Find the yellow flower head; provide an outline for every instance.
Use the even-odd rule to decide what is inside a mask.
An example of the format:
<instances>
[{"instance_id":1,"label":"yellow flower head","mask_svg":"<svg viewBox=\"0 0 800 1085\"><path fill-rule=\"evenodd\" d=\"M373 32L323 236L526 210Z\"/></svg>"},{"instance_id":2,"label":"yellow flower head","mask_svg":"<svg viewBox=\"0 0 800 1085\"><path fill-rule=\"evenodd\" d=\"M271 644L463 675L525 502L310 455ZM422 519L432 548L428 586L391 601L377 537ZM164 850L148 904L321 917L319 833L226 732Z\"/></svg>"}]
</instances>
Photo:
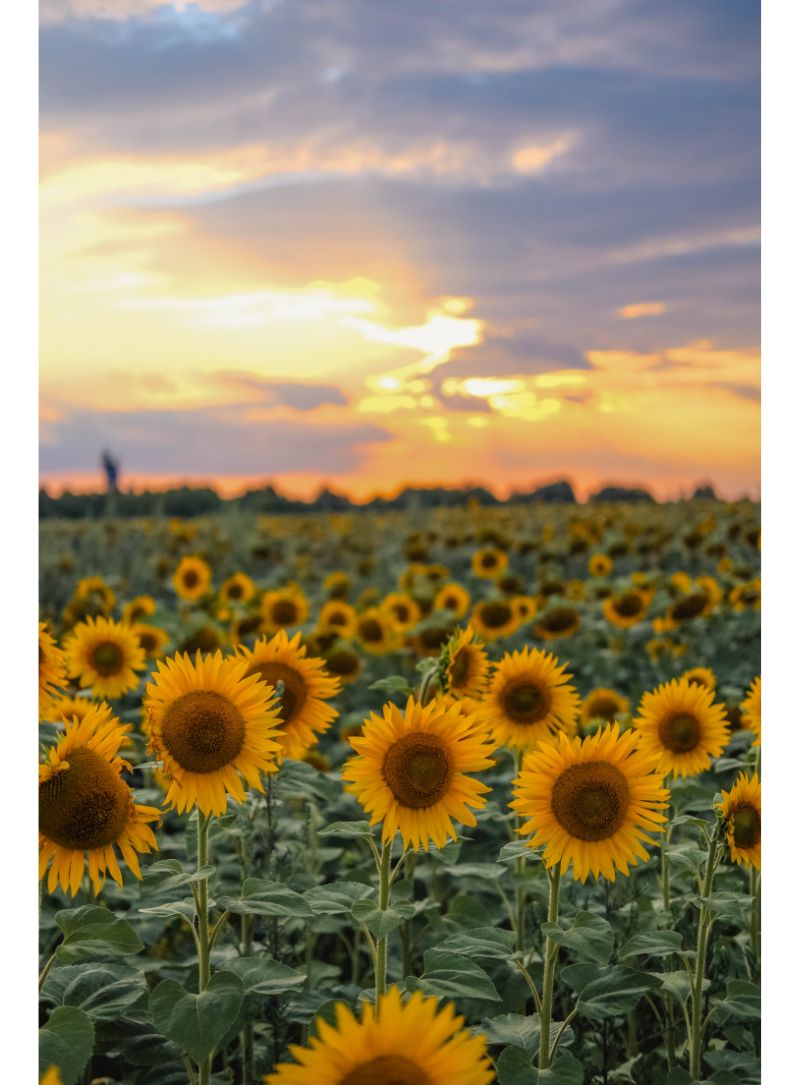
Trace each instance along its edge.
<instances>
[{"instance_id":1,"label":"yellow flower head","mask_svg":"<svg viewBox=\"0 0 800 1085\"><path fill-rule=\"evenodd\" d=\"M263 630L270 634L304 624L309 616L309 607L305 595L298 585L292 584L285 588L267 592L262 596L261 609L263 621Z\"/></svg>"},{"instance_id":2,"label":"yellow flower head","mask_svg":"<svg viewBox=\"0 0 800 1085\"><path fill-rule=\"evenodd\" d=\"M66 684L66 673L64 655L58 647L55 640L48 631L46 623L39 622L39 719L45 718L51 710L52 701L58 694L58 689Z\"/></svg>"},{"instance_id":3,"label":"yellow flower head","mask_svg":"<svg viewBox=\"0 0 800 1085\"><path fill-rule=\"evenodd\" d=\"M394 987L379 998L377 1010L368 1002L362 1002L360 1022L344 1003L337 1004L335 1027L319 1018L316 1024L317 1036L312 1037L307 1046L290 1045L290 1051L296 1062L279 1064L265 1080L268 1085L488 1085L496 1078L487 1055L485 1037L465 1031L463 1017L458 1016L452 1002L440 1005L436 997L427 997L417 990L404 1004L398 988Z\"/></svg>"},{"instance_id":4,"label":"yellow flower head","mask_svg":"<svg viewBox=\"0 0 800 1085\"><path fill-rule=\"evenodd\" d=\"M484 694L489 676L490 666L485 648L476 638L473 628L468 626L466 630L459 631L450 638L445 655L446 662L444 676L448 691L458 699L466 697L479 699Z\"/></svg>"},{"instance_id":5,"label":"yellow flower head","mask_svg":"<svg viewBox=\"0 0 800 1085\"><path fill-rule=\"evenodd\" d=\"M194 663L187 653L158 662L153 682L146 686L145 706L149 720L150 739L148 749L161 761L170 785L165 800L181 813L197 805L204 814L224 814L229 793L238 802L245 801L245 784L263 792L262 775L277 770L280 722L273 689L253 675L246 677L247 662L224 660L220 652L203 657L198 650Z\"/></svg>"},{"instance_id":6,"label":"yellow flower head","mask_svg":"<svg viewBox=\"0 0 800 1085\"><path fill-rule=\"evenodd\" d=\"M146 665L144 652L135 633L130 626L104 617L90 618L74 627L65 642L65 651L69 675L79 679L81 687L91 688L93 696L115 698L136 687L139 681L136 671L142 671Z\"/></svg>"},{"instance_id":7,"label":"yellow flower head","mask_svg":"<svg viewBox=\"0 0 800 1085\"><path fill-rule=\"evenodd\" d=\"M628 875L630 867L649 858L644 845L656 842L647 834L663 831L664 813L670 793L662 787L657 758L638 749L634 732L620 733L616 723L587 738L569 738L562 733L557 744L544 744L524 756L522 771L517 778L511 808L524 820L516 831L530 839L525 842L533 849L544 844L544 861L547 868L559 864L563 873L572 864L574 878L584 882L590 874L613 881L617 872Z\"/></svg>"},{"instance_id":8,"label":"yellow flower head","mask_svg":"<svg viewBox=\"0 0 800 1085\"><path fill-rule=\"evenodd\" d=\"M365 721L362 736L349 740L357 755L345 764L342 777L371 818L371 825L383 821L383 841L389 843L399 831L405 848L429 848L430 842L442 848L449 838L457 839L453 819L470 826L476 825L473 810L483 808L488 786L468 774L482 771L493 764L488 755L491 749L473 718L465 715L457 703L447 704L438 698L423 707L410 696L404 710L393 704L385 704L381 717L373 714Z\"/></svg>"},{"instance_id":9,"label":"yellow flower head","mask_svg":"<svg viewBox=\"0 0 800 1085\"><path fill-rule=\"evenodd\" d=\"M207 562L197 556L185 556L181 561L173 576L173 584L176 592L180 598L189 601L197 601L207 594L211 586L211 569Z\"/></svg>"},{"instance_id":10,"label":"yellow flower head","mask_svg":"<svg viewBox=\"0 0 800 1085\"><path fill-rule=\"evenodd\" d=\"M761 676L757 676L750 685L747 695L741 705L741 721L743 726L754 733L755 737L753 742L754 746L761 746Z\"/></svg>"},{"instance_id":11,"label":"yellow flower head","mask_svg":"<svg viewBox=\"0 0 800 1085\"><path fill-rule=\"evenodd\" d=\"M541 741L549 741L561 731L574 735L581 702L576 691L568 682L571 676L565 673L566 664L560 664L556 657L539 649L526 649L505 655L496 667L483 701L478 710L498 744L505 744L518 749L529 749Z\"/></svg>"},{"instance_id":12,"label":"yellow flower head","mask_svg":"<svg viewBox=\"0 0 800 1085\"><path fill-rule=\"evenodd\" d=\"M742 771L730 792L722 791L722 802L717 804L725 823L726 837L731 859L736 863L761 869L761 787L758 774L748 775Z\"/></svg>"},{"instance_id":13,"label":"yellow flower head","mask_svg":"<svg viewBox=\"0 0 800 1085\"><path fill-rule=\"evenodd\" d=\"M505 552L493 547L478 550L474 553L472 559L472 570L476 577L487 579L495 579L505 570L508 564L508 557Z\"/></svg>"},{"instance_id":14,"label":"yellow flower head","mask_svg":"<svg viewBox=\"0 0 800 1085\"><path fill-rule=\"evenodd\" d=\"M459 584L453 582L444 585L437 593L433 602L433 610L448 610L454 618L459 619L463 618L469 609L471 598L469 592Z\"/></svg>"},{"instance_id":15,"label":"yellow flower head","mask_svg":"<svg viewBox=\"0 0 800 1085\"><path fill-rule=\"evenodd\" d=\"M135 804L132 791L121 777L122 769L130 767L117 753L127 741L128 725L123 725L112 714L108 704L92 705L82 720L75 717L66 724L64 733L39 767L39 877L43 877L49 864L48 891L53 892L57 885L74 896L78 892L86 865L96 895L102 887L107 872L122 887L122 877L115 851L119 849L128 866L137 878L141 877L137 854L158 849L150 824L159 820L159 811L154 808Z\"/></svg>"},{"instance_id":16,"label":"yellow flower head","mask_svg":"<svg viewBox=\"0 0 800 1085\"><path fill-rule=\"evenodd\" d=\"M720 755L727 744L729 736L725 705L713 703L714 691L683 678L660 685L655 691L644 693L633 725L639 735L641 749L649 754L659 755L660 771L678 776L695 776L710 767L712 759Z\"/></svg>"}]
</instances>

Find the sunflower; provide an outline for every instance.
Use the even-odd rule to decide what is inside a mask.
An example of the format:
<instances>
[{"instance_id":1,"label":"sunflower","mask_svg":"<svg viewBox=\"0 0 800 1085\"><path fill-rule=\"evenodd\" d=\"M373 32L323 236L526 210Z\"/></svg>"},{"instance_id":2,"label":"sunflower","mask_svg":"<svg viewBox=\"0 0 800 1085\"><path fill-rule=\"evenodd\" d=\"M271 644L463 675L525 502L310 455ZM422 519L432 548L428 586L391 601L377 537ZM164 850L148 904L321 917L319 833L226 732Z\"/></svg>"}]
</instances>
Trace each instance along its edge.
<instances>
[{"instance_id":1,"label":"sunflower","mask_svg":"<svg viewBox=\"0 0 800 1085\"><path fill-rule=\"evenodd\" d=\"M261 607L264 633L272 634L279 630L304 624L309 614L309 607L305 594L296 584L292 584L285 588L267 592L262 596Z\"/></svg>"},{"instance_id":2,"label":"sunflower","mask_svg":"<svg viewBox=\"0 0 800 1085\"><path fill-rule=\"evenodd\" d=\"M741 725L754 733L753 746L761 746L761 675L754 679L749 688L747 695L741 705Z\"/></svg>"},{"instance_id":3,"label":"sunflower","mask_svg":"<svg viewBox=\"0 0 800 1085\"><path fill-rule=\"evenodd\" d=\"M71 600L64 612L65 621L71 625L90 616L107 615L112 611L116 603L116 595L101 575L81 579L76 587Z\"/></svg>"},{"instance_id":4,"label":"sunflower","mask_svg":"<svg viewBox=\"0 0 800 1085\"><path fill-rule=\"evenodd\" d=\"M663 629L674 629L683 622L701 617L706 617L714 611L721 598L721 593L717 583L712 577L701 577L696 580L692 586L691 582L686 591L669 607L663 623Z\"/></svg>"},{"instance_id":5,"label":"sunflower","mask_svg":"<svg viewBox=\"0 0 800 1085\"><path fill-rule=\"evenodd\" d=\"M131 728L114 717L108 704L92 705L82 720L75 717L66 724L64 733L39 767L39 878L43 878L49 864L48 891L54 892L56 885L75 896L80 886L86 863L95 894L101 890L107 870L121 888L122 877L114 848L118 847L129 868L137 878L141 877L137 854L158 849L150 823L160 821L159 811L152 807L134 804L132 791L121 778L122 769L129 765L117 755Z\"/></svg>"},{"instance_id":6,"label":"sunflower","mask_svg":"<svg viewBox=\"0 0 800 1085\"><path fill-rule=\"evenodd\" d=\"M370 607L357 617L356 637L363 648L372 655L382 655L392 651L396 644L396 640L391 621L383 611L376 607Z\"/></svg>"},{"instance_id":7,"label":"sunflower","mask_svg":"<svg viewBox=\"0 0 800 1085\"><path fill-rule=\"evenodd\" d=\"M484 640L491 641L509 635L518 628L519 621L509 601L502 599L491 599L480 602L473 611L470 623Z\"/></svg>"},{"instance_id":8,"label":"sunflower","mask_svg":"<svg viewBox=\"0 0 800 1085\"><path fill-rule=\"evenodd\" d=\"M246 798L241 776L251 787L263 792L261 774L276 771L279 751L280 719L272 690L254 675L246 677L247 661L224 660L220 652L203 657L199 651L193 663L189 656L180 654L158 663L154 682L146 686L145 704L150 728L149 750L163 762L164 772L171 782L165 799L181 813L197 805L203 813L224 814L227 793L240 802Z\"/></svg>"},{"instance_id":9,"label":"sunflower","mask_svg":"<svg viewBox=\"0 0 800 1085\"><path fill-rule=\"evenodd\" d=\"M76 626L65 642L65 651L69 676L79 679L81 687L91 687L93 697L115 698L136 687L139 680L135 672L145 668L145 655L137 637L130 626L103 617L95 618L90 617Z\"/></svg>"},{"instance_id":10,"label":"sunflower","mask_svg":"<svg viewBox=\"0 0 800 1085\"><path fill-rule=\"evenodd\" d=\"M534 597L526 595L517 595L511 598L511 606L519 625L524 625L531 621L536 614L538 609L537 601Z\"/></svg>"},{"instance_id":11,"label":"sunflower","mask_svg":"<svg viewBox=\"0 0 800 1085\"><path fill-rule=\"evenodd\" d=\"M485 648L476 640L474 630L469 626L464 630L452 634L444 656L443 678L447 689L457 700L463 697L478 698L483 696L488 681L490 666Z\"/></svg>"},{"instance_id":12,"label":"sunflower","mask_svg":"<svg viewBox=\"0 0 800 1085\"><path fill-rule=\"evenodd\" d=\"M480 730L475 730L473 717L465 716L457 703L447 706L437 699L424 706L409 697L404 711L392 703L385 704L382 716L371 714L364 724L363 737L351 738L350 743L357 754L345 764L341 777L349 783L345 789L354 794L371 818L371 825L383 821L382 839L388 844L399 831L405 849L422 847L427 851L431 841L442 848L449 838L456 839L452 818L470 826L477 824L472 810L484 807L489 786L467 774L481 771L494 764L487 755L492 751Z\"/></svg>"},{"instance_id":13,"label":"sunflower","mask_svg":"<svg viewBox=\"0 0 800 1085\"><path fill-rule=\"evenodd\" d=\"M739 585L732 589L729 595L729 603L735 611L740 612L749 608L756 610L761 610L761 579L754 579Z\"/></svg>"},{"instance_id":14,"label":"sunflower","mask_svg":"<svg viewBox=\"0 0 800 1085\"><path fill-rule=\"evenodd\" d=\"M132 627L140 645L148 658L157 658L162 654L163 650L170 640L169 634L159 627L141 622L135 622Z\"/></svg>"},{"instance_id":15,"label":"sunflower","mask_svg":"<svg viewBox=\"0 0 800 1085\"><path fill-rule=\"evenodd\" d=\"M149 595L139 595L124 605L122 613L122 621L129 624L133 624L141 622L143 618L148 617L155 613L157 606L155 599Z\"/></svg>"},{"instance_id":16,"label":"sunflower","mask_svg":"<svg viewBox=\"0 0 800 1085\"><path fill-rule=\"evenodd\" d=\"M472 557L471 567L475 576L486 579L493 579L499 576L506 568L508 564L508 556L503 551L493 547L477 550Z\"/></svg>"},{"instance_id":17,"label":"sunflower","mask_svg":"<svg viewBox=\"0 0 800 1085\"><path fill-rule=\"evenodd\" d=\"M713 691L716 689L716 677L714 673L710 668L702 666L697 666L684 672L680 677L686 679L691 683L702 686Z\"/></svg>"},{"instance_id":18,"label":"sunflower","mask_svg":"<svg viewBox=\"0 0 800 1085\"><path fill-rule=\"evenodd\" d=\"M649 602L648 593L634 589L629 589L612 595L604 599L603 612L608 621L620 628L630 628L636 625L645 617Z\"/></svg>"},{"instance_id":19,"label":"sunflower","mask_svg":"<svg viewBox=\"0 0 800 1085\"><path fill-rule=\"evenodd\" d=\"M356 681L363 667L363 659L355 649L346 642L338 642L326 651L323 656L328 671L340 679L343 684L350 684Z\"/></svg>"},{"instance_id":20,"label":"sunflower","mask_svg":"<svg viewBox=\"0 0 800 1085\"><path fill-rule=\"evenodd\" d=\"M39 1080L39 1085L63 1085L63 1080L60 1074L59 1068L55 1065L51 1065Z\"/></svg>"},{"instance_id":21,"label":"sunflower","mask_svg":"<svg viewBox=\"0 0 800 1085\"><path fill-rule=\"evenodd\" d=\"M599 687L594 689L583 699L580 716L582 727L587 727L593 722L599 720L608 723L619 721L621 717L626 717L630 710L630 703L628 699L613 689L604 687Z\"/></svg>"},{"instance_id":22,"label":"sunflower","mask_svg":"<svg viewBox=\"0 0 800 1085\"><path fill-rule=\"evenodd\" d=\"M323 659L306 657L306 647L301 645L299 632L290 640L285 631L281 630L271 639L264 638L257 640L252 650L239 647L239 657L247 662L245 676L256 675L278 693L280 683L278 718L280 722L279 742L285 756L299 760L320 734L327 731L339 712L324 702L339 693L341 684L339 679L326 671Z\"/></svg>"},{"instance_id":23,"label":"sunflower","mask_svg":"<svg viewBox=\"0 0 800 1085\"><path fill-rule=\"evenodd\" d=\"M323 589L329 599L344 599L347 595L351 587L349 575L342 571L336 571L327 575L323 582Z\"/></svg>"},{"instance_id":24,"label":"sunflower","mask_svg":"<svg viewBox=\"0 0 800 1085\"><path fill-rule=\"evenodd\" d=\"M357 616L353 607L341 600L331 599L323 605L320 611L318 621L319 628L325 631L334 630L344 637L350 637L355 633L357 625Z\"/></svg>"},{"instance_id":25,"label":"sunflower","mask_svg":"<svg viewBox=\"0 0 800 1085\"><path fill-rule=\"evenodd\" d=\"M432 620L426 620L414 635L407 637L407 644L415 649L420 656L438 656L453 634L455 626L455 620L447 616L440 621Z\"/></svg>"},{"instance_id":26,"label":"sunflower","mask_svg":"<svg viewBox=\"0 0 800 1085\"><path fill-rule=\"evenodd\" d=\"M643 695L633 727L639 732L640 747L644 752L660 756L660 768L663 773L673 773L677 776L694 776L708 769L712 759L723 752L729 737L725 706L713 703L713 691L692 683L684 677L661 685L655 690Z\"/></svg>"},{"instance_id":27,"label":"sunflower","mask_svg":"<svg viewBox=\"0 0 800 1085\"><path fill-rule=\"evenodd\" d=\"M202 598L209 590L211 586L211 569L207 562L197 556L184 556L179 564L173 576L173 584L176 592L180 598L189 601L196 601Z\"/></svg>"},{"instance_id":28,"label":"sunflower","mask_svg":"<svg viewBox=\"0 0 800 1085\"><path fill-rule=\"evenodd\" d=\"M666 817L660 811L667 806L669 791L661 786L657 756L649 755L637 747L637 737L632 731L621 733L616 723L587 738L569 738L562 733L557 744L544 744L524 757L522 770L517 778L511 807L523 820L517 829L532 849L544 844L543 858L547 868L559 863L562 873L572 864L574 877L584 883L590 873L614 881L618 871L627 876L630 867L649 858L644 845L656 842L647 834L662 831Z\"/></svg>"},{"instance_id":29,"label":"sunflower","mask_svg":"<svg viewBox=\"0 0 800 1085\"><path fill-rule=\"evenodd\" d=\"M360 1022L343 1002L336 1004L336 1027L319 1018L316 1024L317 1036L313 1036L306 1047L291 1045L289 1049L296 1062L278 1064L275 1070L264 1079L268 1085L488 1085L496 1078L486 1053L486 1039L480 1035L473 1035L463 1028L464 1018L457 1015L452 1002L440 1007L436 997L427 997L417 990L404 1004L398 987L392 987L387 994L379 996L377 1012L370 1002L362 1002Z\"/></svg>"},{"instance_id":30,"label":"sunflower","mask_svg":"<svg viewBox=\"0 0 800 1085\"><path fill-rule=\"evenodd\" d=\"M518 749L527 749L544 740L550 740L561 731L574 735L580 707L580 699L574 688L567 684L572 675L564 673L566 664L560 664L555 656L538 649L527 648L506 655L496 667L489 686L479 710L481 718L486 721L498 744L506 744Z\"/></svg>"},{"instance_id":31,"label":"sunflower","mask_svg":"<svg viewBox=\"0 0 800 1085\"><path fill-rule=\"evenodd\" d=\"M609 555L602 553L596 553L589 558L588 565L589 574L593 577L608 577L613 570L614 563Z\"/></svg>"},{"instance_id":32,"label":"sunflower","mask_svg":"<svg viewBox=\"0 0 800 1085\"><path fill-rule=\"evenodd\" d=\"M235 646L248 638L254 637L263 632L263 620L260 613L251 613L242 615L236 617L230 627L230 643Z\"/></svg>"},{"instance_id":33,"label":"sunflower","mask_svg":"<svg viewBox=\"0 0 800 1085\"><path fill-rule=\"evenodd\" d=\"M571 636L579 629L581 622L580 612L576 608L567 606L561 606L549 609L540 619L534 627L535 636L543 640L552 640Z\"/></svg>"},{"instance_id":34,"label":"sunflower","mask_svg":"<svg viewBox=\"0 0 800 1085\"><path fill-rule=\"evenodd\" d=\"M464 617L468 611L471 599L469 592L459 584L453 582L445 585L439 590L433 601L433 610L449 610L455 618L459 619Z\"/></svg>"},{"instance_id":35,"label":"sunflower","mask_svg":"<svg viewBox=\"0 0 800 1085\"><path fill-rule=\"evenodd\" d=\"M383 600L381 607L391 618L395 628L400 631L405 631L417 625L422 616L420 606L413 597L405 593L390 593Z\"/></svg>"},{"instance_id":36,"label":"sunflower","mask_svg":"<svg viewBox=\"0 0 800 1085\"><path fill-rule=\"evenodd\" d=\"M758 773L749 776L742 771L730 792L722 791L722 802L717 805L725 824L727 841L731 859L736 863L761 869L761 788Z\"/></svg>"},{"instance_id":37,"label":"sunflower","mask_svg":"<svg viewBox=\"0 0 800 1085\"><path fill-rule=\"evenodd\" d=\"M252 579L244 573L239 572L226 579L220 587L219 598L221 605L226 606L232 603L247 604L255 595L256 587Z\"/></svg>"},{"instance_id":38,"label":"sunflower","mask_svg":"<svg viewBox=\"0 0 800 1085\"><path fill-rule=\"evenodd\" d=\"M55 640L48 631L46 622L39 622L39 719L44 718L50 709L52 701L58 694L58 688L66 684L66 675L64 655L57 645Z\"/></svg>"},{"instance_id":39,"label":"sunflower","mask_svg":"<svg viewBox=\"0 0 800 1085\"><path fill-rule=\"evenodd\" d=\"M70 696L66 694L52 701L49 710L49 721L55 723L67 723L75 719L82 721L88 713L99 706L111 710L105 701L97 702L83 696Z\"/></svg>"}]
</instances>

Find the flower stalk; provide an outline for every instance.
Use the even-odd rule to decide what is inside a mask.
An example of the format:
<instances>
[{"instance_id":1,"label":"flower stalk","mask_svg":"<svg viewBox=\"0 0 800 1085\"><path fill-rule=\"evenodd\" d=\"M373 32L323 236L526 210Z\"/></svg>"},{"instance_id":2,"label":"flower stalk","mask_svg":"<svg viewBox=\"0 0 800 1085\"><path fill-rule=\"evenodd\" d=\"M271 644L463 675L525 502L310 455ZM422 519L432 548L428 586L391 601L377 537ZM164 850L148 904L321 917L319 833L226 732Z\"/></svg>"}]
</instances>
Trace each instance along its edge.
<instances>
[{"instance_id":1,"label":"flower stalk","mask_svg":"<svg viewBox=\"0 0 800 1085\"><path fill-rule=\"evenodd\" d=\"M552 938L546 937L543 956L544 962L540 1020L541 1024L539 1056L539 1070L547 1070L550 1065L551 1046L550 1039L552 1020L552 1008L555 968L559 946ZM561 871L560 864L556 864L548 873L550 887L548 909L548 923L557 923L558 917Z\"/></svg>"}]
</instances>

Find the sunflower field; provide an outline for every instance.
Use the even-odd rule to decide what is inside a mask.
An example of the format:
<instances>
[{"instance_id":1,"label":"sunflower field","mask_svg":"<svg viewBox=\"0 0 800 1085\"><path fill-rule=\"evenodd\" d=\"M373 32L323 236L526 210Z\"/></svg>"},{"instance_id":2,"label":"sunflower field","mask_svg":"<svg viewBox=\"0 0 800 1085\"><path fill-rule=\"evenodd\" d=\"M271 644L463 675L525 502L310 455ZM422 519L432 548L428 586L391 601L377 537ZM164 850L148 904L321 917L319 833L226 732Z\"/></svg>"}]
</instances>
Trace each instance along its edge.
<instances>
[{"instance_id":1,"label":"sunflower field","mask_svg":"<svg viewBox=\"0 0 800 1085\"><path fill-rule=\"evenodd\" d=\"M205 519L46 521L41 527L39 656L40 1080L50 1085L211 1085L626 1085L754 1085L759 1081L760 949L760 530L758 505L696 501L684 504L516 505L439 510L260 517L237 510Z\"/></svg>"}]
</instances>

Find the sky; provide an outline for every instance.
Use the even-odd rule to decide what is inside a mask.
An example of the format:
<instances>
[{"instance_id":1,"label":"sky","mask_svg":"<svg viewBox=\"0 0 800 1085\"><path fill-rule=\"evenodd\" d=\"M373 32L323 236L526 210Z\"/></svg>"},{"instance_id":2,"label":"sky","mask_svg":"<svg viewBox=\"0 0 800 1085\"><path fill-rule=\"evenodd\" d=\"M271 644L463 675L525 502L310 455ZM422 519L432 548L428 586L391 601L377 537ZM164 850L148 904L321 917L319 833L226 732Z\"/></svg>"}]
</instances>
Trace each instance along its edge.
<instances>
[{"instance_id":1,"label":"sky","mask_svg":"<svg viewBox=\"0 0 800 1085\"><path fill-rule=\"evenodd\" d=\"M408 484L486 484L500 495L559 478L571 479L580 497L605 483L644 485L665 499L710 481L726 498L759 494L759 5L751 0L414 0L195 0L40 0L40 477L49 490L99 488L99 452L107 447L120 462L122 487L210 481L227 494L270 479L287 493L309 497L323 485L363 498Z\"/></svg>"}]
</instances>

